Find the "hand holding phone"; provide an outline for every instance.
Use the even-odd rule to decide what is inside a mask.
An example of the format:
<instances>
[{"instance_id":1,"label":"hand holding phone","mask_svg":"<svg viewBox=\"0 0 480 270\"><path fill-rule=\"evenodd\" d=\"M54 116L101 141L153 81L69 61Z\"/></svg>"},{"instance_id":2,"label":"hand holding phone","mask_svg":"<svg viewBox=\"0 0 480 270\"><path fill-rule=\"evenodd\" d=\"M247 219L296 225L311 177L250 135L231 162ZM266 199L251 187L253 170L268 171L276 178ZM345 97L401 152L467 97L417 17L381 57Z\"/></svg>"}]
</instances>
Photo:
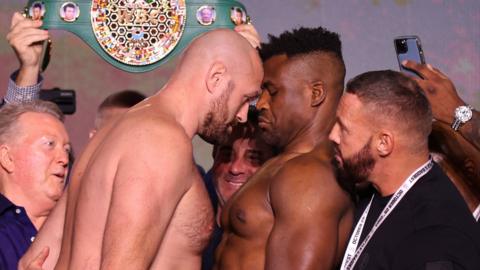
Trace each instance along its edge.
<instances>
[{"instance_id":1,"label":"hand holding phone","mask_svg":"<svg viewBox=\"0 0 480 270\"><path fill-rule=\"evenodd\" d=\"M394 44L399 65L401 71L409 75L419 77L421 76L414 71L408 69L402 65L402 62L406 60L410 60L421 64L425 64L425 60L423 51L421 43L419 37L414 35L409 36L399 36L394 39Z\"/></svg>"},{"instance_id":2,"label":"hand holding phone","mask_svg":"<svg viewBox=\"0 0 480 270\"><path fill-rule=\"evenodd\" d=\"M453 122L454 113L456 107L466 104L460 97L451 79L447 77L444 73L428 64L424 65L413 62L406 62L405 67L421 75L422 78L415 79L425 94L431 105L433 116L435 119L443 122L449 124Z\"/></svg>"}]
</instances>

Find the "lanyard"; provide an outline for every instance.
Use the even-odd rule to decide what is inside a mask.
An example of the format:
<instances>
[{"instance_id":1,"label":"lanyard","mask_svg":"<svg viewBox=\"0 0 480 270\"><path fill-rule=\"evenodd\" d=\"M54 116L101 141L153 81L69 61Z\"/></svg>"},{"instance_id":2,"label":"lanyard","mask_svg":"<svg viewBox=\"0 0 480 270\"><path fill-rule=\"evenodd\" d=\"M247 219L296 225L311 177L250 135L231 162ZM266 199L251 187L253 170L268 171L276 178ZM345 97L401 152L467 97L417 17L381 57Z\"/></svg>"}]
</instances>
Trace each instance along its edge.
<instances>
[{"instance_id":1,"label":"lanyard","mask_svg":"<svg viewBox=\"0 0 480 270\"><path fill-rule=\"evenodd\" d=\"M408 177L394 194L382 211L374 224L372 228L359 247L357 248L367 217L371 205L374 197L374 194L357 224L351 237L344 256L340 270L350 270L354 268L355 264L365 248L369 241L380 226L397 205L405 195L418 180L431 170L434 164L430 158L429 161L416 170Z\"/></svg>"},{"instance_id":2,"label":"lanyard","mask_svg":"<svg viewBox=\"0 0 480 270\"><path fill-rule=\"evenodd\" d=\"M478 222L480 218L480 203L475 210L474 209L473 215L476 221Z\"/></svg>"}]
</instances>

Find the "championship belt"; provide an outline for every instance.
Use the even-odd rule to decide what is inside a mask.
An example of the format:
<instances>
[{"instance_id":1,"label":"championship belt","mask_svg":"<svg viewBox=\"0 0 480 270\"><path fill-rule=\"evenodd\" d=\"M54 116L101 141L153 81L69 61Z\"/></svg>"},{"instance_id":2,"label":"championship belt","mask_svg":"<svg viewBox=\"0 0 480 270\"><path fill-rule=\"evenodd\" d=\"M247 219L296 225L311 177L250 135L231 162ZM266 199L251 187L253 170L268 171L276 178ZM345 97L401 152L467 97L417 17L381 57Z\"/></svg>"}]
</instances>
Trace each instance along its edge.
<instances>
[{"instance_id":1,"label":"championship belt","mask_svg":"<svg viewBox=\"0 0 480 270\"><path fill-rule=\"evenodd\" d=\"M194 38L203 33L216 28L232 28L236 25L246 23L248 19L244 6L239 2L232 0L77 0L73 1L61 0L30 0L25 10L26 15L35 20L43 19L43 29L62 29L73 33L82 39L98 54L105 60L119 69L130 72L144 72L152 70L161 65L183 50Z\"/></svg>"}]
</instances>

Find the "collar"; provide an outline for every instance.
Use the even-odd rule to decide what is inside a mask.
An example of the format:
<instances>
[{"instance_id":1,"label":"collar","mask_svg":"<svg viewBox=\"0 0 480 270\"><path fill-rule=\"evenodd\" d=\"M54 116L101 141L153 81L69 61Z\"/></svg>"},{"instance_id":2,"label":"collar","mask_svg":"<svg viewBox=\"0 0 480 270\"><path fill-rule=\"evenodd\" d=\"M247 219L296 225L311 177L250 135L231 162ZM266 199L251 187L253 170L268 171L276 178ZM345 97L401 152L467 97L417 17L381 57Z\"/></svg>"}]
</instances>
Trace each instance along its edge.
<instances>
[{"instance_id":1,"label":"collar","mask_svg":"<svg viewBox=\"0 0 480 270\"><path fill-rule=\"evenodd\" d=\"M0 194L0 215L1 215L8 209L14 207L16 207L13 203L6 198L3 194Z\"/></svg>"}]
</instances>

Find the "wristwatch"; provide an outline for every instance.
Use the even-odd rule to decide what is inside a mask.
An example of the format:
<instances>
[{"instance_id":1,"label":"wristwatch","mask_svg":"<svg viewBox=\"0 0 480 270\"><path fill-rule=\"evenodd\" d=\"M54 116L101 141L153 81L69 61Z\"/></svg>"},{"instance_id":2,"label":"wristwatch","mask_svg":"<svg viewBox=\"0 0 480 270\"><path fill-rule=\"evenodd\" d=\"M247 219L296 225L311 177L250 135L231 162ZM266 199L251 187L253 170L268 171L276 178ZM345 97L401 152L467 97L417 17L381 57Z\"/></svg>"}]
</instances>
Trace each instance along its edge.
<instances>
[{"instance_id":1,"label":"wristwatch","mask_svg":"<svg viewBox=\"0 0 480 270\"><path fill-rule=\"evenodd\" d=\"M472 114L473 107L469 105L461 105L455 109L454 116L454 120L451 127L456 131L460 128L460 126L471 120L473 113Z\"/></svg>"}]
</instances>

